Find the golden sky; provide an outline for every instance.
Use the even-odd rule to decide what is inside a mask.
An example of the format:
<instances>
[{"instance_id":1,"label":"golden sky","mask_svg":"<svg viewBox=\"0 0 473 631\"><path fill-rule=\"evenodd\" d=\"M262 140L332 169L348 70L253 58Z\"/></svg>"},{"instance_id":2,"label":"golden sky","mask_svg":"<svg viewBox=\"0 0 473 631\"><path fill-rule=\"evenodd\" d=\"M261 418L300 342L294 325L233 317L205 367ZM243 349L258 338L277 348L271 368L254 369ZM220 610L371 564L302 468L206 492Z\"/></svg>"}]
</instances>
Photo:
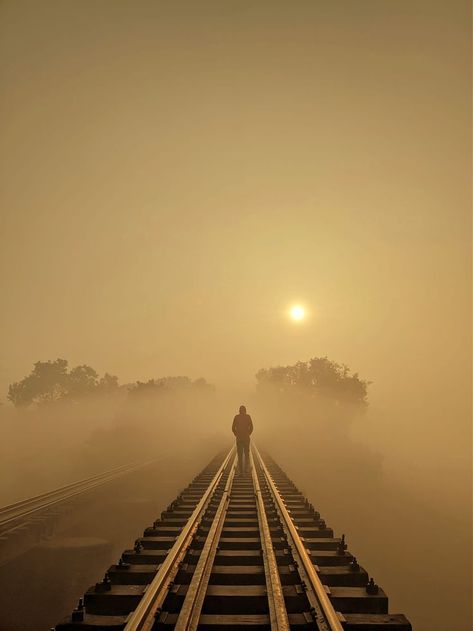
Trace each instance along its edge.
<instances>
[{"instance_id":1,"label":"golden sky","mask_svg":"<svg viewBox=\"0 0 473 631\"><path fill-rule=\"evenodd\" d=\"M1 388L27 374L34 360L61 357L119 375L121 381L176 374L201 375L218 384L250 384L258 368L326 354L375 381L372 398L388 402L415 387L426 398L446 395L467 402L471 348L471 117L470 2L457 0L223 1L9 1L0 3L1 141ZM286 318L286 310L295 300L308 307L309 317L297 326Z\"/></svg>"}]
</instances>

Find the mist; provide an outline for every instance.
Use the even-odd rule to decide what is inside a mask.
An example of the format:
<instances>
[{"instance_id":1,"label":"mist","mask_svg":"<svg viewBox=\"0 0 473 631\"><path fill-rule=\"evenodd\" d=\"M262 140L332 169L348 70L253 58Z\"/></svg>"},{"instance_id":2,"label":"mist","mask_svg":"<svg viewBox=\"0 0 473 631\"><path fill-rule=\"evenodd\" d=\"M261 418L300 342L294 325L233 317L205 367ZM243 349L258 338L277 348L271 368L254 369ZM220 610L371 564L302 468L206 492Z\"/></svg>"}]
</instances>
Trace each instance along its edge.
<instances>
[{"instance_id":1,"label":"mist","mask_svg":"<svg viewBox=\"0 0 473 631\"><path fill-rule=\"evenodd\" d=\"M127 463L156 459L170 472L166 482L157 480L154 486L155 499L166 496L168 501L179 492L187 475L191 479L216 453L231 446L230 425L239 403L245 402L254 419L254 442L278 462L339 535L346 534L350 549L390 595L391 611L405 611L417 629L436 629L439 618L448 615L454 630L469 630L471 615L471 463L468 459L468 444L447 450L439 461L423 445L426 437L391 439L402 427L400 408L387 410L381 406L344 404L298 389L287 392L255 386L247 390L177 388L164 391L145 388L141 392L132 384L104 396L84 396L75 401L60 400L23 409L2 406L2 483L0 490L2 504L13 502ZM416 423L423 427L434 426L434 413L425 406L424 418L416 414ZM431 592L442 589L448 603L431 601ZM121 533L115 529L114 550L130 530ZM437 568L453 568L449 581ZM452 401L450 416L461 415ZM416 449L416 458L409 456L412 449ZM179 463L179 476L173 468ZM438 544L448 539L448 546Z\"/></svg>"},{"instance_id":2,"label":"mist","mask_svg":"<svg viewBox=\"0 0 473 631\"><path fill-rule=\"evenodd\" d=\"M254 405L261 418L261 444L291 476L293 480L339 535L346 534L350 549L377 580L383 581L383 587L389 595L392 611L404 611L411 620L414 629L441 629L440 619L449 619L449 628L465 631L471 627L472 605L471 558L472 502L471 465L468 461L469 444L461 448L458 443L451 452L445 444L442 458L432 460L428 450L422 448L428 437L418 439L413 446L410 435L387 446L386 428L375 430L376 424L389 422L388 410L370 408L361 415L350 410L335 409L330 402L314 402L312 398L299 394L295 397L277 396L273 401L255 396ZM416 422L427 428L432 420L427 407L423 416L416 415ZM443 599L432 600L432 593L442 592ZM459 414L453 400L449 415ZM416 456L411 458L408 450L416 448ZM394 425L399 417L390 419ZM403 442L408 443L403 451Z\"/></svg>"},{"instance_id":3,"label":"mist","mask_svg":"<svg viewBox=\"0 0 473 631\"><path fill-rule=\"evenodd\" d=\"M278 462L358 557L391 598L391 609L407 613L416 631L440 631L446 618L452 631L471 630L472 428L471 4L463 0L296 2L278 0L250 2L118 0L87 2L4 0L0 5L0 130L0 291L2 296L0 378L0 506L15 502L126 463L157 459L161 464L154 488L145 490L157 514L216 453L232 446L231 422L241 403L246 405L255 425L254 442ZM261 390L256 376L260 370L304 362L326 356L369 382L364 405L354 405L303 391ZM118 377L117 387L106 393L70 395L59 387L17 406L9 397L9 387L28 377L35 363L59 359ZM210 388L175 387L159 392L146 384L185 375L191 385L203 377ZM118 534L113 550L124 544L136 522ZM300 322L290 317L293 306L304 307Z\"/></svg>"},{"instance_id":4,"label":"mist","mask_svg":"<svg viewBox=\"0 0 473 631\"><path fill-rule=\"evenodd\" d=\"M2 469L0 492L2 504L7 504L113 468L119 465L156 459L169 459L176 448L181 456L203 465L220 449L230 444L230 440L217 421L219 408L212 396L190 393L170 393L159 396L145 395L131 396L126 389L109 396L99 397L83 397L73 402L62 400L25 409L3 409L1 414L2 438L0 458ZM193 446L199 444L199 453L193 453Z\"/></svg>"}]
</instances>

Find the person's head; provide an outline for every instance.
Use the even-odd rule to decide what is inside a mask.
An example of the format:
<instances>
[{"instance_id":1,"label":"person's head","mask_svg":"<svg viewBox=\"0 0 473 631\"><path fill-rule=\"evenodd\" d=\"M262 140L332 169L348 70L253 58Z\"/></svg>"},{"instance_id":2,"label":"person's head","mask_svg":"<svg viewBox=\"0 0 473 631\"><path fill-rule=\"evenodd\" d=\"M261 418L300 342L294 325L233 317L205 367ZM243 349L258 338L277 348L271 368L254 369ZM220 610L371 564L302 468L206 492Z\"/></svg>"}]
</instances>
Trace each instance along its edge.
<instances>
[{"instance_id":1,"label":"person's head","mask_svg":"<svg viewBox=\"0 0 473 631\"><path fill-rule=\"evenodd\" d=\"M246 407L243 405L241 405L239 409L239 413L242 414L246 414Z\"/></svg>"}]
</instances>

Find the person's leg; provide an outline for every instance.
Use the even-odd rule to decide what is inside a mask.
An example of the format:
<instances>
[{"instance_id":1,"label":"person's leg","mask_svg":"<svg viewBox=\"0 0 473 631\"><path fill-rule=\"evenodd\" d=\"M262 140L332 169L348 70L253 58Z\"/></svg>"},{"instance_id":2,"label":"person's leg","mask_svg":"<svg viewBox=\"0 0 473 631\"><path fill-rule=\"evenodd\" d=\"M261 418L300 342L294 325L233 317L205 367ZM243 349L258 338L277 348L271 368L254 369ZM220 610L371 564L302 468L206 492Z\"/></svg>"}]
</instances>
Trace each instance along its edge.
<instances>
[{"instance_id":1,"label":"person's leg","mask_svg":"<svg viewBox=\"0 0 473 631\"><path fill-rule=\"evenodd\" d=\"M244 469L245 471L249 471L249 461L250 463L249 456L249 449L250 445L249 441L244 443L244 457L245 455Z\"/></svg>"},{"instance_id":2,"label":"person's leg","mask_svg":"<svg viewBox=\"0 0 473 631\"><path fill-rule=\"evenodd\" d=\"M236 443L237 450L238 462L237 468L239 473L243 473L243 456L244 444L240 441L237 440Z\"/></svg>"}]
</instances>

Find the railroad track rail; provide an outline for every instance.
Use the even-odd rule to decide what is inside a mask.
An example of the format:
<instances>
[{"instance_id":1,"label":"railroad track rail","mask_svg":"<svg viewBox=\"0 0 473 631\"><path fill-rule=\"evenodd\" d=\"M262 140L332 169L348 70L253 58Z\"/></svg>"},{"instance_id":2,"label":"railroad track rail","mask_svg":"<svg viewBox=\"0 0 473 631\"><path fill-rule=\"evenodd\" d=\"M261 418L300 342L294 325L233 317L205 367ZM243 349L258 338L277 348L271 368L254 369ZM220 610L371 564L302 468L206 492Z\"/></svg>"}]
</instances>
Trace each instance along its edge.
<instances>
[{"instance_id":1,"label":"railroad track rail","mask_svg":"<svg viewBox=\"0 0 473 631\"><path fill-rule=\"evenodd\" d=\"M144 533L135 543L134 548L123 553L118 563L110 567L102 580L88 590L70 616L55 627L55 631L219 631L312 629L322 631L411 631L411 625L403 614L388 614L388 598L348 550L344 536L336 538L319 514L271 458L263 455L253 446L250 471L240 477L236 472L236 456L234 450L213 460Z\"/></svg>"},{"instance_id":2,"label":"railroad track rail","mask_svg":"<svg viewBox=\"0 0 473 631\"><path fill-rule=\"evenodd\" d=\"M113 468L107 471L53 490L0 508L0 537L26 521L78 496L91 491L118 478L149 465L156 460L152 460L142 463L131 463Z\"/></svg>"}]
</instances>

